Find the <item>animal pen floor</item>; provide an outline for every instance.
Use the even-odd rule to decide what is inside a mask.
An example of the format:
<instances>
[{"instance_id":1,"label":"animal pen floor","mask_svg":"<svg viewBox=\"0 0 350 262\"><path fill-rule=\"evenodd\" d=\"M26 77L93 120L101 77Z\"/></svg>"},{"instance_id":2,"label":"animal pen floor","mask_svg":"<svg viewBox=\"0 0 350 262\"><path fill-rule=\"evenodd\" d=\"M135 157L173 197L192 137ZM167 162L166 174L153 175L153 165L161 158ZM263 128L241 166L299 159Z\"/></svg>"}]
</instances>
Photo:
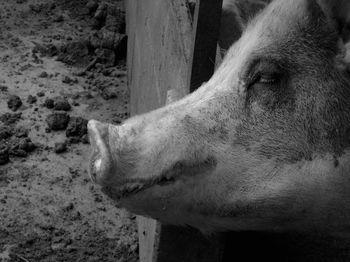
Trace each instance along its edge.
<instances>
[{"instance_id":1,"label":"animal pen floor","mask_svg":"<svg viewBox=\"0 0 350 262\"><path fill-rule=\"evenodd\" d=\"M32 261L137 261L138 246L135 219L117 208L91 183L87 173L87 161L89 153L89 146L79 124L84 123L83 119L73 117L91 118L118 123L128 115L128 92L126 86L125 59L118 60L115 66L112 50L95 48L91 43L105 27L101 27L86 6L86 0L69 1L23 0L12 1L0 0L0 161L6 162L9 153L9 163L0 166L0 261ZM67 100L71 108L66 114L72 117L67 129L78 131L73 137L69 137L69 131L53 131L55 124L62 123L61 129L65 129L67 117L63 114L56 115L54 121L46 118L57 109L67 109ZM95 57L99 57L99 62L86 72L82 71ZM11 95L17 95L23 103L14 113L9 107L15 108L21 104ZM121 6L121 1L105 1L107 4ZM10 152L4 148L10 148Z\"/></svg>"}]
</instances>

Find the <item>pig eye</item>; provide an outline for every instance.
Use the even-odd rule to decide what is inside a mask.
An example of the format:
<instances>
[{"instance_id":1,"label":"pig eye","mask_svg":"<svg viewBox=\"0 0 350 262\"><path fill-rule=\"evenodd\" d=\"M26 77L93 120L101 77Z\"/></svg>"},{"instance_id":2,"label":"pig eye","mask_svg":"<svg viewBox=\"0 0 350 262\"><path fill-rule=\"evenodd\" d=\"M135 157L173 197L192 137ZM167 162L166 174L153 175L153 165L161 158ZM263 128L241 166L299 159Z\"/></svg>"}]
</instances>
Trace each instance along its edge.
<instances>
[{"instance_id":1,"label":"pig eye","mask_svg":"<svg viewBox=\"0 0 350 262\"><path fill-rule=\"evenodd\" d=\"M274 88L272 89L278 88L282 78L282 75L279 73L264 72L264 73L259 72L254 75L255 76L251 78L249 82L248 89L251 89L255 87L263 87Z\"/></svg>"},{"instance_id":2,"label":"pig eye","mask_svg":"<svg viewBox=\"0 0 350 262\"><path fill-rule=\"evenodd\" d=\"M251 87L255 85L261 85L269 87L274 87L278 85L281 81L283 75L283 71L279 65L275 62L268 59L259 59L252 62L247 71L248 72L247 76L248 82L248 87Z\"/></svg>"},{"instance_id":3,"label":"pig eye","mask_svg":"<svg viewBox=\"0 0 350 262\"><path fill-rule=\"evenodd\" d=\"M280 80L281 77L280 74L276 73L260 73L255 77L255 81L253 81L253 84L278 84Z\"/></svg>"}]
</instances>

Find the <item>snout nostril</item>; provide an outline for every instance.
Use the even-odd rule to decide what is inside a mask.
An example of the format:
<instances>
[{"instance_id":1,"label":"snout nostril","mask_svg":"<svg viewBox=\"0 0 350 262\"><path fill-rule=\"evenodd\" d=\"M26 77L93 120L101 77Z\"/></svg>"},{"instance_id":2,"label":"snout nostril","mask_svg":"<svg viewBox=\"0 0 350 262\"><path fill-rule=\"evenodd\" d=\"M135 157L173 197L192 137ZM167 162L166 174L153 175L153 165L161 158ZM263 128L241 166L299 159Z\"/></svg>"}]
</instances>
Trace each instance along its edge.
<instances>
[{"instance_id":1,"label":"snout nostril","mask_svg":"<svg viewBox=\"0 0 350 262\"><path fill-rule=\"evenodd\" d=\"M89 144L93 146L97 146L96 145L93 135L93 132L89 130L88 129L87 135Z\"/></svg>"},{"instance_id":2,"label":"snout nostril","mask_svg":"<svg viewBox=\"0 0 350 262\"><path fill-rule=\"evenodd\" d=\"M90 165L90 176L93 182L97 182L99 174L101 169L102 161L100 158L94 159L94 157L93 156Z\"/></svg>"},{"instance_id":3,"label":"snout nostril","mask_svg":"<svg viewBox=\"0 0 350 262\"><path fill-rule=\"evenodd\" d=\"M109 139L111 135L109 129L110 125L99 122L91 119L88 123L88 135L92 151L90 157L89 163L90 175L91 179L98 184L105 183L105 180L109 177L112 165L111 164L111 158L109 146Z\"/></svg>"},{"instance_id":4,"label":"snout nostril","mask_svg":"<svg viewBox=\"0 0 350 262\"><path fill-rule=\"evenodd\" d=\"M101 159L97 159L96 161L95 159L94 167L96 172L101 169L102 160Z\"/></svg>"}]
</instances>

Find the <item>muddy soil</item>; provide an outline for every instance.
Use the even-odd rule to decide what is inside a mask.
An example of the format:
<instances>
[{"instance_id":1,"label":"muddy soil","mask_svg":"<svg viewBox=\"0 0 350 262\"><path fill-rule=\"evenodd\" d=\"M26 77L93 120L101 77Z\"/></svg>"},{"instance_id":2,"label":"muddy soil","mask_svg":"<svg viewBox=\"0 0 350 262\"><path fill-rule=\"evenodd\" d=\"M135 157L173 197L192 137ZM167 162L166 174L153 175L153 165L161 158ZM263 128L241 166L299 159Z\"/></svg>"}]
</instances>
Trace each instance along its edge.
<instances>
[{"instance_id":1,"label":"muddy soil","mask_svg":"<svg viewBox=\"0 0 350 262\"><path fill-rule=\"evenodd\" d=\"M128 116L128 91L126 85L125 61L123 57L124 43L122 9L122 1L103 1L105 2L78 0L17 0L10 1L0 0L0 261L31 261L138 261L137 255L138 249L135 218L119 209L100 192L99 188L92 184L87 173L87 164L89 153L89 147L84 126L88 118L118 123ZM65 115L65 119L52 120L52 115ZM112 5L107 8L100 5Z\"/></svg>"}]
</instances>

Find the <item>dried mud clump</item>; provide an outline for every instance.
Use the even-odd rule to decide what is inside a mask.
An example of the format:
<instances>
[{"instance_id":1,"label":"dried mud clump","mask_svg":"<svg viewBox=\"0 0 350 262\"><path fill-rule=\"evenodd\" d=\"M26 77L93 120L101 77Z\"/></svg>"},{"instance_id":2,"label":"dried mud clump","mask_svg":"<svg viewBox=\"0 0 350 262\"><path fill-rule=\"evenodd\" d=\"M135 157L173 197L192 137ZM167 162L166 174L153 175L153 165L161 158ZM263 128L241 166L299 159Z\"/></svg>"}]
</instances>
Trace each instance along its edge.
<instances>
[{"instance_id":1,"label":"dried mud clump","mask_svg":"<svg viewBox=\"0 0 350 262\"><path fill-rule=\"evenodd\" d=\"M27 138L17 138L13 139L11 144L9 154L13 156L20 157L25 157L36 148L36 147L29 137L25 137Z\"/></svg>"},{"instance_id":2,"label":"dried mud clump","mask_svg":"<svg viewBox=\"0 0 350 262\"><path fill-rule=\"evenodd\" d=\"M100 92L101 95L103 99L107 100L111 99L116 98L118 97L118 93L119 93L116 87L114 86L106 86L108 87L104 87Z\"/></svg>"},{"instance_id":3,"label":"dried mud clump","mask_svg":"<svg viewBox=\"0 0 350 262\"><path fill-rule=\"evenodd\" d=\"M22 113L5 113L1 115L0 116L0 121L7 125L10 125L16 123L20 118L21 120L21 117Z\"/></svg>"},{"instance_id":4,"label":"dried mud clump","mask_svg":"<svg viewBox=\"0 0 350 262\"><path fill-rule=\"evenodd\" d=\"M49 76L47 72L45 71L41 72L38 76L40 78L47 78Z\"/></svg>"},{"instance_id":5,"label":"dried mud clump","mask_svg":"<svg viewBox=\"0 0 350 262\"><path fill-rule=\"evenodd\" d=\"M28 130L24 128L18 128L13 131L12 128L5 126L0 126L0 165L4 165L10 161L10 156L19 157L26 157L30 152L34 151L36 147L35 145L28 136Z\"/></svg>"},{"instance_id":6,"label":"dried mud clump","mask_svg":"<svg viewBox=\"0 0 350 262\"><path fill-rule=\"evenodd\" d=\"M66 136L69 137L77 137L81 138L85 135L87 134L87 125L88 121L85 119L81 117L71 117L67 128L66 131Z\"/></svg>"},{"instance_id":7,"label":"dried mud clump","mask_svg":"<svg viewBox=\"0 0 350 262\"><path fill-rule=\"evenodd\" d=\"M42 91L38 92L37 95L38 97L42 97L45 96L45 93Z\"/></svg>"},{"instance_id":8,"label":"dried mud clump","mask_svg":"<svg viewBox=\"0 0 350 262\"><path fill-rule=\"evenodd\" d=\"M1 85L0 83L0 92L7 92L8 90L8 86L4 85Z\"/></svg>"},{"instance_id":9,"label":"dried mud clump","mask_svg":"<svg viewBox=\"0 0 350 262\"><path fill-rule=\"evenodd\" d=\"M79 1L66 1L63 8L70 11L71 15L76 15L87 20L91 24L92 34L78 37L70 37L68 42L60 44L55 43L45 44L34 43L33 54L39 53L43 56L57 56L57 60L69 65L93 67L96 62L113 66L126 57L127 41L125 19L125 13L124 9L121 5L108 3L104 1L98 1L93 0L89 1L84 1L84 5L70 6ZM108 59L102 58L99 49L105 49L105 53L108 53ZM61 21L64 17L58 13L53 20Z\"/></svg>"},{"instance_id":10,"label":"dried mud clump","mask_svg":"<svg viewBox=\"0 0 350 262\"><path fill-rule=\"evenodd\" d=\"M34 42L35 47L32 50L32 54L35 55L39 53L40 54L43 56L47 56L52 57L57 55L58 54L58 50L56 46L53 44L42 45Z\"/></svg>"},{"instance_id":11,"label":"dried mud clump","mask_svg":"<svg viewBox=\"0 0 350 262\"><path fill-rule=\"evenodd\" d=\"M19 96L15 95L11 95L13 96L10 96L7 102L8 106L8 108L12 110L13 111L17 111L17 110L22 104L22 102Z\"/></svg>"},{"instance_id":12,"label":"dried mud clump","mask_svg":"<svg viewBox=\"0 0 350 262\"><path fill-rule=\"evenodd\" d=\"M53 108L56 110L69 111L71 108L71 106L66 98L62 97L56 97L54 98L53 99Z\"/></svg>"},{"instance_id":13,"label":"dried mud clump","mask_svg":"<svg viewBox=\"0 0 350 262\"><path fill-rule=\"evenodd\" d=\"M27 103L32 104L36 103L37 101L37 97L35 96L29 95L27 99Z\"/></svg>"},{"instance_id":14,"label":"dried mud clump","mask_svg":"<svg viewBox=\"0 0 350 262\"><path fill-rule=\"evenodd\" d=\"M0 141L8 138L12 136L13 134L13 132L11 128L7 126L0 126Z\"/></svg>"},{"instance_id":15,"label":"dried mud clump","mask_svg":"<svg viewBox=\"0 0 350 262\"><path fill-rule=\"evenodd\" d=\"M0 126L0 165L3 165L9 162L9 148L7 143L6 142L7 139L10 138L13 134L12 129L6 126Z\"/></svg>"},{"instance_id":16,"label":"dried mud clump","mask_svg":"<svg viewBox=\"0 0 350 262\"><path fill-rule=\"evenodd\" d=\"M67 127L70 117L67 113L54 113L47 116L46 121L47 124L49 129L52 130L56 131L61 130L65 130Z\"/></svg>"},{"instance_id":17,"label":"dried mud clump","mask_svg":"<svg viewBox=\"0 0 350 262\"><path fill-rule=\"evenodd\" d=\"M3 165L8 163L9 161L9 149L7 145L1 141L0 142L0 165Z\"/></svg>"},{"instance_id":18,"label":"dried mud clump","mask_svg":"<svg viewBox=\"0 0 350 262\"><path fill-rule=\"evenodd\" d=\"M89 61L89 54L90 54L88 41L79 41L68 43L58 48L58 54L57 61L60 61L65 63L69 65L83 65L88 63Z\"/></svg>"},{"instance_id":19,"label":"dried mud clump","mask_svg":"<svg viewBox=\"0 0 350 262\"><path fill-rule=\"evenodd\" d=\"M58 154L63 153L67 151L67 144L64 142L57 142L56 144L55 142L54 150L56 154Z\"/></svg>"},{"instance_id":20,"label":"dried mud clump","mask_svg":"<svg viewBox=\"0 0 350 262\"><path fill-rule=\"evenodd\" d=\"M31 141L31 139L27 137L28 138L26 138L19 140L18 144L18 148L27 152L28 153L32 152L36 148L35 144Z\"/></svg>"},{"instance_id":21,"label":"dried mud clump","mask_svg":"<svg viewBox=\"0 0 350 262\"><path fill-rule=\"evenodd\" d=\"M54 100L50 98L47 98L44 103L43 105L47 108L50 109L54 108Z\"/></svg>"}]
</instances>

